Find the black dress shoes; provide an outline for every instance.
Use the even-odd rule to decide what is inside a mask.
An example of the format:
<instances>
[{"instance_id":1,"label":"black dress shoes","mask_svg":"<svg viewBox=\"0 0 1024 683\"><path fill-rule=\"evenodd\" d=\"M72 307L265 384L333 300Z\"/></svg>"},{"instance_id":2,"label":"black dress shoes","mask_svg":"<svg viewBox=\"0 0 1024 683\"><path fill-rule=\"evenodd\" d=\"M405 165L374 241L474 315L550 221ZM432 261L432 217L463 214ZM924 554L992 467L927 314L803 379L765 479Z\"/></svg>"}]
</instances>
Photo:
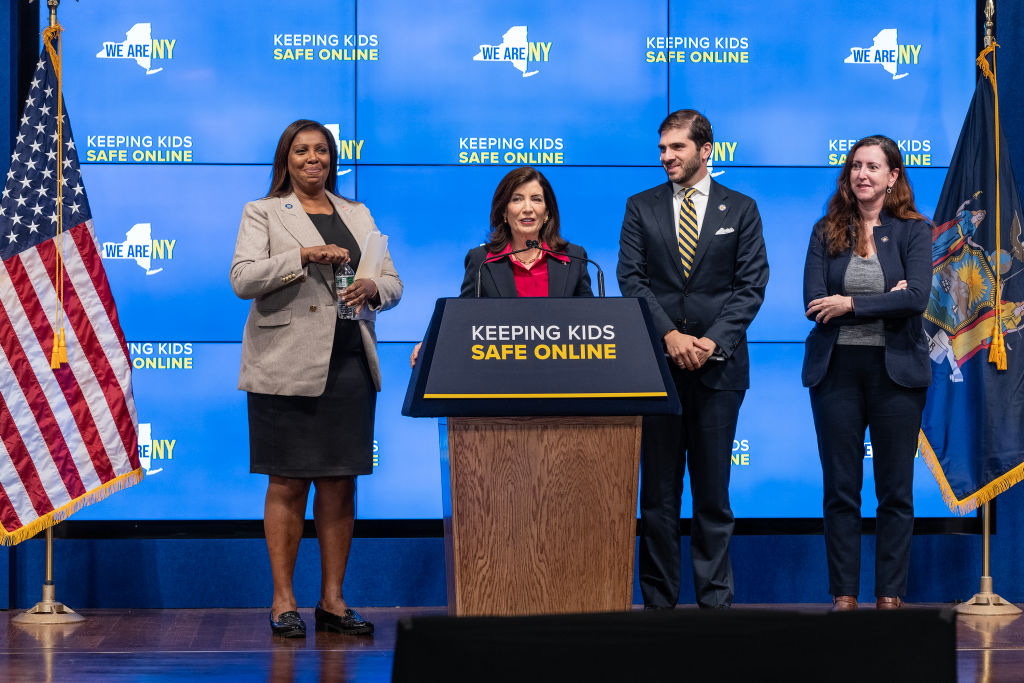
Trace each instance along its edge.
<instances>
[{"instance_id":1,"label":"black dress shoes","mask_svg":"<svg viewBox=\"0 0 1024 683\"><path fill-rule=\"evenodd\" d=\"M364 620L352 609L346 609L343 615L338 615L322 609L318 603L315 609L315 627L317 631L334 632L349 635L368 635L374 632L373 624Z\"/></svg>"},{"instance_id":2,"label":"black dress shoes","mask_svg":"<svg viewBox=\"0 0 1024 683\"><path fill-rule=\"evenodd\" d=\"M272 634L278 636L286 638L298 638L305 637L306 633L306 627L304 622L297 611L287 611L282 613L278 616L278 620L274 620L273 613L270 614L270 623Z\"/></svg>"}]
</instances>

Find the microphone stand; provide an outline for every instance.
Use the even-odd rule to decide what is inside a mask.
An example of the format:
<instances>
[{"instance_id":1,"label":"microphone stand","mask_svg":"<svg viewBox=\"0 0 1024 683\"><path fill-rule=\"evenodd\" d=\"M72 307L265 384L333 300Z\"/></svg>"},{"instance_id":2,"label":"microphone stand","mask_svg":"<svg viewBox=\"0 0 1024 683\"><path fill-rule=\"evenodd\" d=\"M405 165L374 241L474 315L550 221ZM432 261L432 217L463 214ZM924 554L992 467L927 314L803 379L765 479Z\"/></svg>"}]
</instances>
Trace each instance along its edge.
<instances>
[{"instance_id":1,"label":"microphone stand","mask_svg":"<svg viewBox=\"0 0 1024 683\"><path fill-rule=\"evenodd\" d=\"M527 247L498 255L493 255L484 259L477 270L476 277L476 286L475 297L480 299L481 289L481 276L483 266L489 263L497 262L504 258L536 248L537 242L531 240L527 242ZM531 242L535 246L530 246Z\"/></svg>"},{"instance_id":2,"label":"microphone stand","mask_svg":"<svg viewBox=\"0 0 1024 683\"><path fill-rule=\"evenodd\" d=\"M535 240L527 240L527 249L534 248L539 249L540 251L555 255L583 261L594 265L597 271L597 277L599 297L605 297L604 284L604 277L603 272L599 265L594 261L584 257L577 256L564 252L558 252L546 248L540 245L539 241Z\"/></svg>"}]
</instances>

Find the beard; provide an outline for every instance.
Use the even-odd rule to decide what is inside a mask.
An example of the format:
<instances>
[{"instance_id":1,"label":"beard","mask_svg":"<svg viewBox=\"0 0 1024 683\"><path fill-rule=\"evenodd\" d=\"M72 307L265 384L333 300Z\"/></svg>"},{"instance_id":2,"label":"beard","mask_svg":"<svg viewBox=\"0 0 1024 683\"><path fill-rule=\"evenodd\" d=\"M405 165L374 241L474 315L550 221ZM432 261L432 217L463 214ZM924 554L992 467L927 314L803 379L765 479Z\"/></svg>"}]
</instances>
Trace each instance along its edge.
<instances>
[{"instance_id":1,"label":"beard","mask_svg":"<svg viewBox=\"0 0 1024 683\"><path fill-rule=\"evenodd\" d=\"M676 183L683 184L695 175L704 163L699 154L690 159L681 167L679 179Z\"/></svg>"}]
</instances>

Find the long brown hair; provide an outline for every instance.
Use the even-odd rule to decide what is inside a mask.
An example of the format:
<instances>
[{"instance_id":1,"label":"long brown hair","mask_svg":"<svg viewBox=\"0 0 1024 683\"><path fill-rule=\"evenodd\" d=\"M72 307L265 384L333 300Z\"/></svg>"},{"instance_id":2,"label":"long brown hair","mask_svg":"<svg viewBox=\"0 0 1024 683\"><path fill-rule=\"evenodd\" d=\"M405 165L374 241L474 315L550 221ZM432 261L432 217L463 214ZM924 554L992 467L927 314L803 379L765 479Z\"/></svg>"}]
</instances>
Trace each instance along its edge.
<instances>
[{"instance_id":1,"label":"long brown hair","mask_svg":"<svg viewBox=\"0 0 1024 683\"><path fill-rule=\"evenodd\" d=\"M293 122L282 133L278 142L274 157L271 183L267 197L279 197L287 195L292 191L291 180L288 170L288 158L293 141L297 134L303 130L314 129L322 133L327 141L330 159L330 168L324 180L326 191L336 194L337 171L337 147L332 133L320 123L312 120L301 119Z\"/></svg>"},{"instance_id":2,"label":"long brown hair","mask_svg":"<svg viewBox=\"0 0 1024 683\"><path fill-rule=\"evenodd\" d=\"M548 218L539 231L539 240L547 244L549 248L555 251L563 251L568 244L560 235L559 229L560 225L557 203L551 185L542 173L529 166L523 166L512 170L501 180L495 191L492 201L490 216L491 231L486 249L491 253L499 253L511 242L511 228L505 220L505 211L516 188L531 181L536 181L541 185Z\"/></svg>"},{"instance_id":3,"label":"long brown hair","mask_svg":"<svg viewBox=\"0 0 1024 683\"><path fill-rule=\"evenodd\" d=\"M836 191L829 200L827 212L824 218L824 240L832 257L851 248L862 225L858 204L852 190L850 180L854 156L859 149L866 146L880 146L890 169L899 171L891 193L885 195L883 210L893 217L904 220L912 219L929 220L916 209L914 197L898 145L891 139L882 135L874 135L860 139L850 150L838 179Z\"/></svg>"}]
</instances>

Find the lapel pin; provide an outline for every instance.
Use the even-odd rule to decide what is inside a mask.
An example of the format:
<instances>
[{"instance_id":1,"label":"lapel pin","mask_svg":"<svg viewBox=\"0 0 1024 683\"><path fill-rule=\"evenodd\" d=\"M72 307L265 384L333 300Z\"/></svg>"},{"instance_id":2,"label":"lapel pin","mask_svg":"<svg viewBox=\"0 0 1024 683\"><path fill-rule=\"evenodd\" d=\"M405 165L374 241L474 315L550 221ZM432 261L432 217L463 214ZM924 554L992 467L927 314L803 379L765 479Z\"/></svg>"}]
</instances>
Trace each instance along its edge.
<instances>
[{"instance_id":1,"label":"lapel pin","mask_svg":"<svg viewBox=\"0 0 1024 683\"><path fill-rule=\"evenodd\" d=\"M882 242L885 243L889 241L889 237L887 236L883 236L881 239Z\"/></svg>"},{"instance_id":2,"label":"lapel pin","mask_svg":"<svg viewBox=\"0 0 1024 683\"><path fill-rule=\"evenodd\" d=\"M287 209L292 209L293 207L294 206L290 203L287 203L283 206Z\"/></svg>"},{"instance_id":3,"label":"lapel pin","mask_svg":"<svg viewBox=\"0 0 1024 683\"><path fill-rule=\"evenodd\" d=\"M726 209L727 208L725 204L721 204L718 206L718 210L724 212Z\"/></svg>"}]
</instances>

